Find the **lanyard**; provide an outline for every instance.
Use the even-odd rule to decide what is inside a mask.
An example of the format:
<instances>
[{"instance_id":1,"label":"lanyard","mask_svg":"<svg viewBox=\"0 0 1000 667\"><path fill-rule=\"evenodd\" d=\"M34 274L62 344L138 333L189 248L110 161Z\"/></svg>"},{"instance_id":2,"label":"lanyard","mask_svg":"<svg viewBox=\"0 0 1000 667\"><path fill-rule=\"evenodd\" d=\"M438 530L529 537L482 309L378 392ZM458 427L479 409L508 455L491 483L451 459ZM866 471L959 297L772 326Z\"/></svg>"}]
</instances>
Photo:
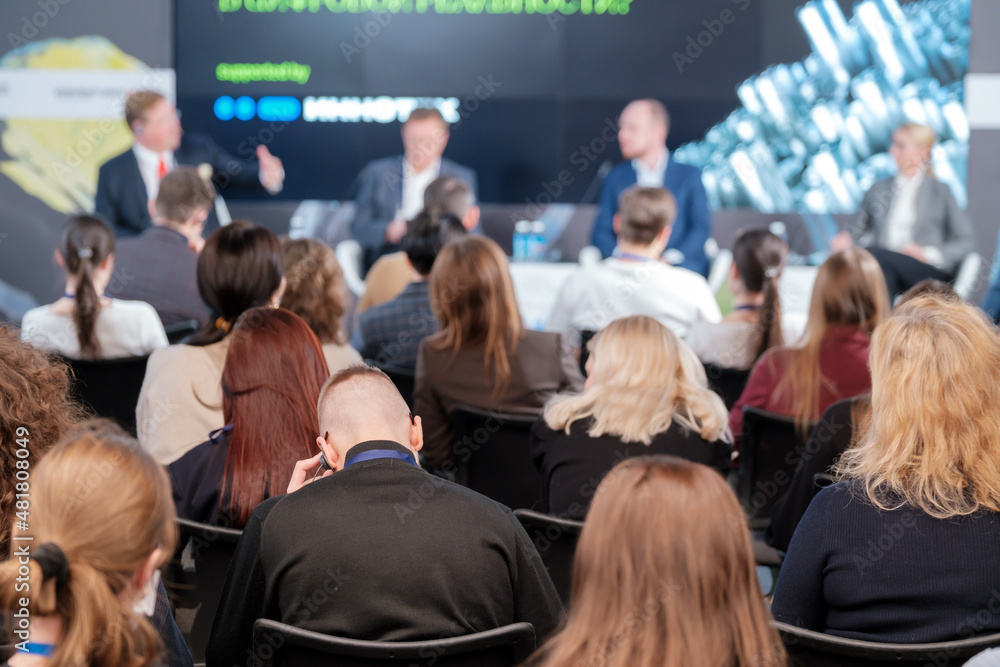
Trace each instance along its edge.
<instances>
[{"instance_id":1,"label":"lanyard","mask_svg":"<svg viewBox=\"0 0 1000 667\"><path fill-rule=\"evenodd\" d=\"M402 460L417 467L417 463L411 454L405 453L390 449L373 449L355 455L345 461L344 468L357 463L383 458L392 458Z\"/></svg>"},{"instance_id":2,"label":"lanyard","mask_svg":"<svg viewBox=\"0 0 1000 667\"><path fill-rule=\"evenodd\" d=\"M622 260L627 260L643 262L647 262L652 261L652 258L646 256L629 253L616 252L614 255L615 258Z\"/></svg>"}]
</instances>

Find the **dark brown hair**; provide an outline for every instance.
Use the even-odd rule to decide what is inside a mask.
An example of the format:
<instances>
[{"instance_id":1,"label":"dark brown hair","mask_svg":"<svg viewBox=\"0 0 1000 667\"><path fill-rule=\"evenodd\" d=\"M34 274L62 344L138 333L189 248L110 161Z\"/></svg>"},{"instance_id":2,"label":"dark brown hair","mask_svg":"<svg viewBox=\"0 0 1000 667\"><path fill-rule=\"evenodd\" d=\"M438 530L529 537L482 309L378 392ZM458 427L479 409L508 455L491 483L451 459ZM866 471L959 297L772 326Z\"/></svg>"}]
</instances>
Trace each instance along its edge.
<instances>
[{"instance_id":1,"label":"dark brown hair","mask_svg":"<svg viewBox=\"0 0 1000 667\"><path fill-rule=\"evenodd\" d=\"M291 239L283 236L280 240L286 272L286 289L282 298L282 305L303 319L315 333L322 344L331 343L342 345L348 341L340 321L346 309L346 288L342 270L337 261L334 249L315 239Z\"/></svg>"},{"instance_id":2,"label":"dark brown hair","mask_svg":"<svg viewBox=\"0 0 1000 667\"><path fill-rule=\"evenodd\" d=\"M672 224L677 215L677 205L672 193L662 188L651 188L632 186L622 194L619 204L620 224L618 235L621 240L645 246L651 244L662 230Z\"/></svg>"},{"instance_id":3,"label":"dark brown hair","mask_svg":"<svg viewBox=\"0 0 1000 667\"><path fill-rule=\"evenodd\" d=\"M766 229L752 229L740 233L737 237L732 250L734 263L740 278L748 292L763 294L764 300L759 312L760 343L754 357L756 361L767 349L784 345L783 338L778 283L788 252L788 245L777 236Z\"/></svg>"},{"instance_id":4,"label":"dark brown hair","mask_svg":"<svg viewBox=\"0 0 1000 667\"><path fill-rule=\"evenodd\" d=\"M181 165L165 176L161 181L155 204L157 214L167 221L182 223L186 221L198 210L209 211L214 205L216 190L210 182L202 179L195 167Z\"/></svg>"},{"instance_id":5,"label":"dark brown hair","mask_svg":"<svg viewBox=\"0 0 1000 667\"><path fill-rule=\"evenodd\" d=\"M99 219L91 216L82 215L72 217L65 223L59 243L59 251L64 261L66 272L77 279L73 317L82 357L87 358L96 358L100 351L100 344L96 337L94 329L101 306L100 300L93 283L93 271L114 251L115 239L113 232Z\"/></svg>"},{"instance_id":6,"label":"dark brown hair","mask_svg":"<svg viewBox=\"0 0 1000 667\"><path fill-rule=\"evenodd\" d=\"M402 248L415 271L421 276L426 277L430 273L434 263L443 246L452 240L464 236L467 232L459 218L449 213L435 213L424 209L409 224L401 243Z\"/></svg>"},{"instance_id":7,"label":"dark brown hair","mask_svg":"<svg viewBox=\"0 0 1000 667\"><path fill-rule=\"evenodd\" d=\"M166 98L158 92L147 90L131 93L126 101L124 110L126 123L134 132L134 123L145 120L147 112L159 102Z\"/></svg>"}]
</instances>

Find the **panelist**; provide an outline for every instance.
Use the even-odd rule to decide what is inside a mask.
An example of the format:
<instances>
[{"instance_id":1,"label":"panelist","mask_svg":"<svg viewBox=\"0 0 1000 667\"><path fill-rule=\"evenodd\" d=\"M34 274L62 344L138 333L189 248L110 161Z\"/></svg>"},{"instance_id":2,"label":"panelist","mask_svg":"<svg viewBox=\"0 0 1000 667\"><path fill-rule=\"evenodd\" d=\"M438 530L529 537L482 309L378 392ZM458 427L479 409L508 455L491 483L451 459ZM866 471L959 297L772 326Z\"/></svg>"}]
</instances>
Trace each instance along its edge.
<instances>
[{"instance_id":1,"label":"panelist","mask_svg":"<svg viewBox=\"0 0 1000 667\"><path fill-rule=\"evenodd\" d=\"M125 119L134 136L134 146L100 166L94 210L109 222L118 237L136 236L152 225L147 202L156 199L161 179L179 165L208 166L212 169L211 180L220 191L230 188L264 188L273 195L283 188L284 170L280 159L272 155L266 146L258 145L255 159L237 159L223 150L208 137L197 135L183 136L179 115L173 103L156 91L138 91L129 96L125 104ZM219 225L214 208L205 223L205 230L210 231Z\"/></svg>"},{"instance_id":2,"label":"panelist","mask_svg":"<svg viewBox=\"0 0 1000 667\"><path fill-rule=\"evenodd\" d=\"M365 272L382 255L400 250L399 244L407 230L407 224L424 206L424 191L429 184L440 176L455 176L470 185L474 198L477 193L476 172L442 157L449 138L449 126L439 111L432 108L418 108L413 111L403 125L401 131L405 155L375 160L369 163L358 176L359 187L356 202L356 212L351 228L352 234L364 249L364 264Z\"/></svg>"},{"instance_id":3,"label":"panelist","mask_svg":"<svg viewBox=\"0 0 1000 667\"><path fill-rule=\"evenodd\" d=\"M620 114L618 138L622 155L628 161L620 164L610 171L604 182L599 201L599 212L594 224L591 243L600 249L605 258L612 255L616 246L616 236L613 223L621 195L632 186L667 189L674 195L677 205L677 215L667 246L666 258L670 258L672 250L678 251L683 258L676 264L707 277L710 263L703 247L713 231L707 197L699 168L677 162L666 147L670 119L666 107L658 100L644 99L631 102Z\"/></svg>"}]
</instances>

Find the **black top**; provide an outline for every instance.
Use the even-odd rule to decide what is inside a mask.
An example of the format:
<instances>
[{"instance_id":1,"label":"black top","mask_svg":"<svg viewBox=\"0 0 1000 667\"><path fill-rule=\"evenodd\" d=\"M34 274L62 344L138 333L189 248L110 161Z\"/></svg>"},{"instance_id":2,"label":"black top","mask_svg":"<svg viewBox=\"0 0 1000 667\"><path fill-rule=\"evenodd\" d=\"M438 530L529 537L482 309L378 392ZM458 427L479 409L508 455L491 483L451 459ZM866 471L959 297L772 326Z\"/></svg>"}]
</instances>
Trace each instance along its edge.
<instances>
[{"instance_id":1,"label":"black top","mask_svg":"<svg viewBox=\"0 0 1000 667\"><path fill-rule=\"evenodd\" d=\"M583 520L598 485L603 477L619 462L631 457L646 455L672 455L713 467L725 476L731 468L731 446L723 441L708 442L699 435L684 428L675 422L668 430L656 435L648 446L640 442L626 443L616 436L605 435L595 438L587 434L593 423L591 419L577 421L572 424L570 434L549 428L540 416L531 431L531 454L541 478L542 494L541 511L567 518Z\"/></svg>"},{"instance_id":2,"label":"black top","mask_svg":"<svg viewBox=\"0 0 1000 667\"><path fill-rule=\"evenodd\" d=\"M859 481L836 484L819 492L797 528L778 578L772 608L775 620L842 637L878 642L915 643L947 641L1000 632L1000 515L990 512L944 520L907 507L883 513L868 502Z\"/></svg>"},{"instance_id":3,"label":"black top","mask_svg":"<svg viewBox=\"0 0 1000 667\"><path fill-rule=\"evenodd\" d=\"M475 492L433 476L408 462L391 457L356 462L291 494L267 500L255 509L236 549L206 651L208 665L242 665L252 647L252 627L257 618L268 618L320 633L363 640L414 641L475 633L521 621L532 623L540 642L553 631L563 614L558 595L533 544L510 510ZM371 449L410 450L394 442L376 441L358 444L347 453L346 460Z\"/></svg>"},{"instance_id":4,"label":"black top","mask_svg":"<svg viewBox=\"0 0 1000 667\"><path fill-rule=\"evenodd\" d=\"M226 461L231 438L231 431L224 428L211 433L210 439L194 448L168 466L176 512L179 517L202 523L215 524L220 513L220 499L224 478ZM227 501L224 514L229 516L229 507Z\"/></svg>"}]
</instances>

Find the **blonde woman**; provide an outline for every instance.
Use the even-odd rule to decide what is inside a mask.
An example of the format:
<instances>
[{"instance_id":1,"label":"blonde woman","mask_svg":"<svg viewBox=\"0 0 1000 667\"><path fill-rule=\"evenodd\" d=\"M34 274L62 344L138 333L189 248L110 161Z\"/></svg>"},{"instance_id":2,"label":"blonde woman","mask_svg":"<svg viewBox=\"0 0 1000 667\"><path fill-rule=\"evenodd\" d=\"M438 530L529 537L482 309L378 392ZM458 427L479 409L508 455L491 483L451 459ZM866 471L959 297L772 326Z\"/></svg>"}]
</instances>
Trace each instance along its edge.
<instances>
[{"instance_id":1,"label":"blonde woman","mask_svg":"<svg viewBox=\"0 0 1000 667\"><path fill-rule=\"evenodd\" d=\"M648 316L633 316L613 321L590 341L586 381L583 394L562 394L552 398L532 430L531 451L542 480L542 511L582 521L601 478L617 463L629 457L652 454L668 454L709 465L725 476L730 468L730 438L725 407L720 397L708 388L704 369L691 349L662 324Z\"/></svg>"},{"instance_id":2,"label":"blonde woman","mask_svg":"<svg viewBox=\"0 0 1000 667\"><path fill-rule=\"evenodd\" d=\"M422 452L427 465L440 466L452 459L452 435L449 414L458 404L510 413L538 414L551 396L564 390L578 390L584 382L577 365L564 350L560 334L528 330L523 327L505 255L495 242L483 236L468 236L445 244L435 261L431 273L431 305L442 329L421 342L416 364L414 398L414 412L422 418L425 444Z\"/></svg>"},{"instance_id":3,"label":"blonde woman","mask_svg":"<svg viewBox=\"0 0 1000 667\"><path fill-rule=\"evenodd\" d=\"M1000 632L996 586L1000 578L1000 410L1000 344L997 330L980 310L961 301L924 296L904 304L874 332L870 358L872 376L871 423L858 444L840 457L839 470L849 480L822 490L813 501L796 529L778 581L772 609L777 620L822 632L871 641L909 643L938 642Z\"/></svg>"},{"instance_id":4,"label":"blonde woman","mask_svg":"<svg viewBox=\"0 0 1000 667\"><path fill-rule=\"evenodd\" d=\"M722 477L706 466L669 456L632 457L614 468L600 485L579 540L574 563L571 606L565 626L526 663L531 667L785 667L788 660L760 593L747 525L738 501Z\"/></svg>"}]
</instances>

